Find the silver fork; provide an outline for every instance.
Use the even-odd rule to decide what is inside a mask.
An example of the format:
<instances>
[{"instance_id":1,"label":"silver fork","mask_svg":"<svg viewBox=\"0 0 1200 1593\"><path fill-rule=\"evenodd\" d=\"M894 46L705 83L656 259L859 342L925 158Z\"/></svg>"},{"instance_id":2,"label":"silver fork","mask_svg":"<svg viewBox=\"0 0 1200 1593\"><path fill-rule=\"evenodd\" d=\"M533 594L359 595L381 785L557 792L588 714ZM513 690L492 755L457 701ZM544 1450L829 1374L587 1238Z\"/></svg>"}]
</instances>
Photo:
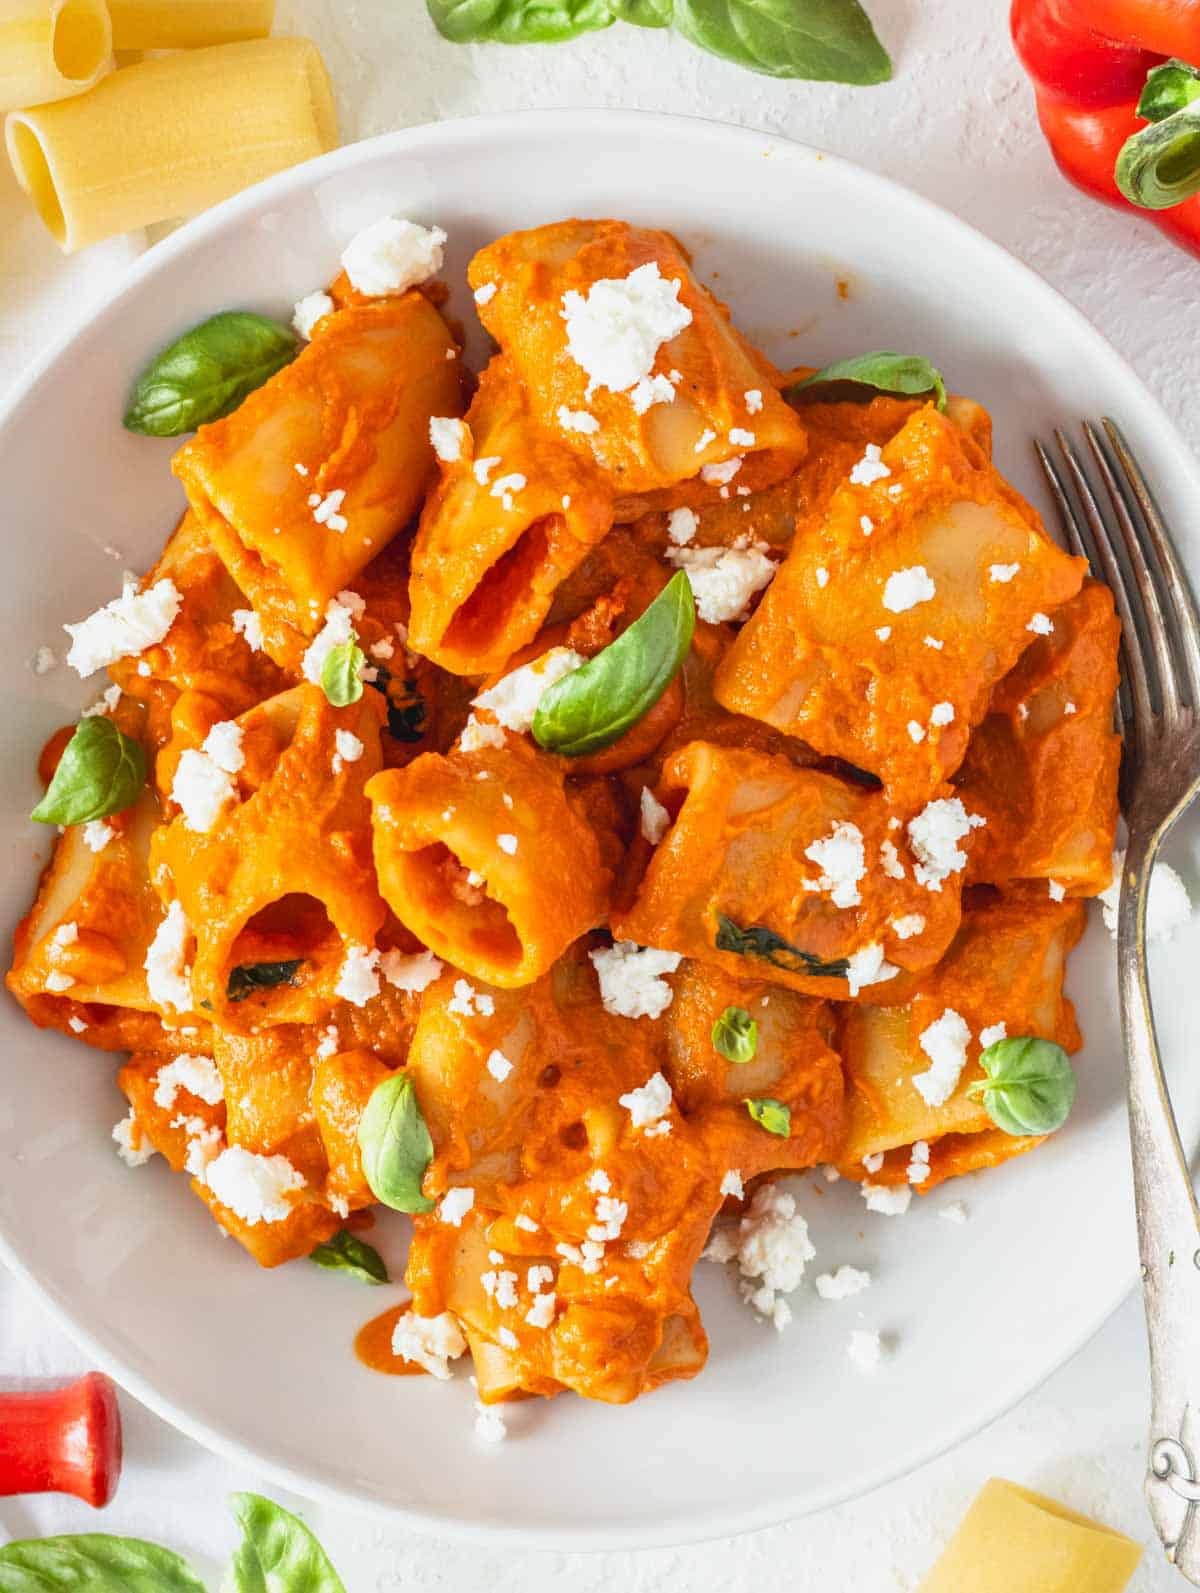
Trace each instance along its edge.
<instances>
[{"instance_id":1,"label":"silver fork","mask_svg":"<svg viewBox=\"0 0 1200 1593\"><path fill-rule=\"evenodd\" d=\"M1151 870L1164 836L1200 791L1200 621L1188 582L1148 484L1117 425L1104 418L1101 432L1085 422L1083 432L1108 507L1106 515L1077 454L1061 431L1055 433L1067 480L1040 442L1037 451L1074 551L1083 555L1112 590L1122 628L1122 693L1118 711L1124 742L1120 792L1128 833L1118 917L1117 964L1124 1041L1139 1249L1151 1364L1151 1423L1146 1489L1149 1508L1167 1556L1191 1583L1200 1585L1200 1213L1163 1073L1151 1006L1146 963L1146 909Z\"/></svg>"}]
</instances>

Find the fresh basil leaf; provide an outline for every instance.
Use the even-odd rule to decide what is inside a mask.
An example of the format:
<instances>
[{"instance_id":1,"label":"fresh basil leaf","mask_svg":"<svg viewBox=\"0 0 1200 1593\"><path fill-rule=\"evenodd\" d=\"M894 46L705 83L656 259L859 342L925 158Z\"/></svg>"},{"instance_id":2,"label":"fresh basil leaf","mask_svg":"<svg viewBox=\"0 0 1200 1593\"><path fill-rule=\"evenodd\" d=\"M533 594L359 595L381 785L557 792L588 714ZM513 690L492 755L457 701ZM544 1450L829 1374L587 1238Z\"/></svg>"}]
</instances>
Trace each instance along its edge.
<instances>
[{"instance_id":1,"label":"fresh basil leaf","mask_svg":"<svg viewBox=\"0 0 1200 1593\"><path fill-rule=\"evenodd\" d=\"M839 383L850 383L894 395L913 396L931 392L936 394L937 409L944 411L948 401L942 373L922 356L901 354L893 351L874 351L831 364L786 389L783 396L793 398L814 388Z\"/></svg>"},{"instance_id":2,"label":"fresh basil leaf","mask_svg":"<svg viewBox=\"0 0 1200 1593\"><path fill-rule=\"evenodd\" d=\"M532 735L541 747L571 758L590 754L613 744L651 709L667 688L689 652L695 625L695 603L686 573L679 570L635 622L601 652L551 685L541 696L532 725Z\"/></svg>"},{"instance_id":3,"label":"fresh basil leaf","mask_svg":"<svg viewBox=\"0 0 1200 1593\"><path fill-rule=\"evenodd\" d=\"M310 1254L310 1258L316 1265L329 1270L345 1272L370 1284L382 1284L390 1281L386 1266L379 1254L372 1246L346 1230L342 1230L330 1240L317 1246Z\"/></svg>"},{"instance_id":4,"label":"fresh basil leaf","mask_svg":"<svg viewBox=\"0 0 1200 1593\"><path fill-rule=\"evenodd\" d=\"M846 959L824 962L813 954L796 947L764 926L741 927L725 915L717 913L718 929L715 942L716 949L740 955L757 957L785 971L812 977L844 978L848 970Z\"/></svg>"},{"instance_id":5,"label":"fresh basil leaf","mask_svg":"<svg viewBox=\"0 0 1200 1593\"><path fill-rule=\"evenodd\" d=\"M158 437L174 437L232 413L246 397L294 359L301 349L291 329L257 314L237 311L220 313L194 327L160 352L138 378L122 424L130 431Z\"/></svg>"},{"instance_id":6,"label":"fresh basil leaf","mask_svg":"<svg viewBox=\"0 0 1200 1593\"><path fill-rule=\"evenodd\" d=\"M231 971L227 981L226 998L233 1003L242 1001L257 991L284 986L296 986L299 982L297 976L304 959L296 959L235 966Z\"/></svg>"},{"instance_id":7,"label":"fresh basil leaf","mask_svg":"<svg viewBox=\"0 0 1200 1593\"><path fill-rule=\"evenodd\" d=\"M1077 1081L1066 1051L1057 1043L1032 1037L1014 1037L1001 1040L983 1050L979 1060L987 1077L969 1086L967 1093L969 1097L981 1097L987 1114L998 1127L1010 1135L1044 1135L1054 1132L1066 1121L1075 1099Z\"/></svg>"},{"instance_id":8,"label":"fresh basil leaf","mask_svg":"<svg viewBox=\"0 0 1200 1593\"><path fill-rule=\"evenodd\" d=\"M45 795L32 812L31 818L42 823L77 825L125 810L136 801L146 781L146 756L140 744L122 733L110 717L97 713L81 720L61 757Z\"/></svg>"},{"instance_id":9,"label":"fresh basil leaf","mask_svg":"<svg viewBox=\"0 0 1200 1593\"><path fill-rule=\"evenodd\" d=\"M398 1069L376 1086L359 1123L358 1138L364 1174L371 1191L379 1201L393 1209L416 1214L431 1211L435 1203L423 1196L421 1182L433 1155L433 1145L410 1076Z\"/></svg>"},{"instance_id":10,"label":"fresh basil leaf","mask_svg":"<svg viewBox=\"0 0 1200 1593\"><path fill-rule=\"evenodd\" d=\"M891 78L891 62L858 0L674 0L673 23L688 40L707 51L765 75L866 85L881 83Z\"/></svg>"},{"instance_id":11,"label":"fresh basil leaf","mask_svg":"<svg viewBox=\"0 0 1200 1593\"><path fill-rule=\"evenodd\" d=\"M243 1541L234 1555L223 1582L223 1593L346 1593L345 1586L316 1537L300 1519L271 1500L252 1493L234 1493L230 1503L244 1533Z\"/></svg>"},{"instance_id":12,"label":"fresh basil leaf","mask_svg":"<svg viewBox=\"0 0 1200 1593\"><path fill-rule=\"evenodd\" d=\"M329 702L336 707L346 707L356 702L362 697L363 689L361 672L366 662L365 655L353 640L335 646L327 655L322 666L321 677L322 688Z\"/></svg>"},{"instance_id":13,"label":"fresh basil leaf","mask_svg":"<svg viewBox=\"0 0 1200 1593\"><path fill-rule=\"evenodd\" d=\"M1151 122L1161 121L1200 98L1200 68L1178 59L1171 59L1150 70L1136 109L1137 115Z\"/></svg>"},{"instance_id":14,"label":"fresh basil leaf","mask_svg":"<svg viewBox=\"0 0 1200 1593\"><path fill-rule=\"evenodd\" d=\"M1127 139L1117 158L1115 176L1120 191L1133 205L1153 210L1168 209L1200 193L1200 104L1199 100L1143 128Z\"/></svg>"},{"instance_id":15,"label":"fresh basil leaf","mask_svg":"<svg viewBox=\"0 0 1200 1593\"><path fill-rule=\"evenodd\" d=\"M181 1557L166 1549L142 1540L99 1534L78 1534L14 1541L0 1548L0 1593L120 1593L205 1593L204 1585Z\"/></svg>"},{"instance_id":16,"label":"fresh basil leaf","mask_svg":"<svg viewBox=\"0 0 1200 1593\"><path fill-rule=\"evenodd\" d=\"M614 12L618 19L640 26L662 28L670 25L673 14L674 0L610 0Z\"/></svg>"},{"instance_id":17,"label":"fresh basil leaf","mask_svg":"<svg viewBox=\"0 0 1200 1593\"><path fill-rule=\"evenodd\" d=\"M791 1112L789 1107L773 1098L746 1098L744 1103L751 1117L761 1126L769 1132L780 1137L790 1137Z\"/></svg>"},{"instance_id":18,"label":"fresh basil leaf","mask_svg":"<svg viewBox=\"0 0 1200 1593\"><path fill-rule=\"evenodd\" d=\"M730 1062L737 1064L747 1063L754 1058L757 1049L758 1025L744 1008L728 1005L712 1028L712 1039L715 1049Z\"/></svg>"},{"instance_id":19,"label":"fresh basil leaf","mask_svg":"<svg viewBox=\"0 0 1200 1593\"><path fill-rule=\"evenodd\" d=\"M550 43L568 40L587 32L608 27L616 18L607 0L427 0L428 12L440 34L453 42Z\"/></svg>"},{"instance_id":20,"label":"fresh basil leaf","mask_svg":"<svg viewBox=\"0 0 1200 1593\"><path fill-rule=\"evenodd\" d=\"M392 738L402 743L413 744L423 739L427 728L427 708L416 677L406 677L398 683L384 664L376 665L376 678L369 683L384 696L387 710L387 731Z\"/></svg>"}]
</instances>

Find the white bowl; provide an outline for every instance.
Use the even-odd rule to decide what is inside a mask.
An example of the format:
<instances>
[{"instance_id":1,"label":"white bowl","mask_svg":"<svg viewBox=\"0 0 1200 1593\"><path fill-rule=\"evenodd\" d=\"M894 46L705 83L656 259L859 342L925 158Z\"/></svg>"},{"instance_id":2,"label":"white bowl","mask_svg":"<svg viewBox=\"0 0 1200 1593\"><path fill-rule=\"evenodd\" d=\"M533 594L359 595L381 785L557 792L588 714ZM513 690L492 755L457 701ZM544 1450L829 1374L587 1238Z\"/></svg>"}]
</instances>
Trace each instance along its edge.
<instances>
[{"instance_id":1,"label":"white bowl","mask_svg":"<svg viewBox=\"0 0 1200 1593\"><path fill-rule=\"evenodd\" d=\"M824 1269L851 1260L875 1274L871 1291L848 1303L821 1302L807 1284L794 1296L796 1322L778 1337L741 1306L724 1271L703 1264L696 1285L712 1343L703 1375L619 1410L566 1398L511 1407L509 1443L489 1449L473 1438L470 1388L382 1377L357 1365L350 1346L357 1325L394 1298L300 1263L266 1274L217 1232L204 1210L160 1162L131 1173L115 1159L108 1132L123 1111L111 1059L30 1027L11 1003L0 1011L5 1077L0 1103L0 1254L37 1289L89 1352L135 1395L193 1437L312 1496L389 1512L418 1526L569 1548L663 1544L758 1527L856 1495L951 1445L1017 1401L1093 1333L1137 1276L1111 942L1097 923L1073 961L1069 983L1087 1035L1078 1105L1067 1129L1034 1156L934 1192L901 1220L867 1214L853 1185L796 1180ZM293 301L333 276L342 243L361 225L391 211L447 227L453 308L473 323L463 270L474 249L504 231L572 215L624 217L677 232L749 336L785 365L887 346L924 353L994 413L998 464L1023 491L1043 503L1029 438L1088 413L1117 416L1144 461L1195 570L1200 472L1161 410L1106 342L1046 284L972 229L894 185L804 146L705 122L613 112L548 112L474 119L405 131L339 151L251 190L185 227L138 262L106 308L52 351L0 418L7 753L2 768L3 915L11 926L25 909L45 839L29 823L37 748L91 694L63 670L35 678L25 661L120 587L109 544L140 570L155 556L183 501L167 465L174 445L124 434L119 421L133 375L159 345L213 311L238 306L286 316ZM1198 1023L1195 932L1156 957L1164 1048L1182 1062ZM846 1356L849 1329L865 1324L892 1336L891 1358L866 1376ZM1200 1125L1200 1079L1193 1073L1176 1100L1189 1144ZM382 1226L384 1252L402 1260L403 1223ZM964 1228L939 1219L938 1210L965 1198L971 1213Z\"/></svg>"}]
</instances>

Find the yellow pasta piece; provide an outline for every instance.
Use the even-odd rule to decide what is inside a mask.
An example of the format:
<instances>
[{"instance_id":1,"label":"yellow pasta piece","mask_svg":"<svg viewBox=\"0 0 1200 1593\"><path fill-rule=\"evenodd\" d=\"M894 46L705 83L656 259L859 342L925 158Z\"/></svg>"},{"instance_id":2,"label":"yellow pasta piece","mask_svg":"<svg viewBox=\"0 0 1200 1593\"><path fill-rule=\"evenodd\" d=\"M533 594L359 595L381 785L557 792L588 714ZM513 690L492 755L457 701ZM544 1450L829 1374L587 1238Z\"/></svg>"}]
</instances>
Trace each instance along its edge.
<instances>
[{"instance_id":1,"label":"yellow pasta piece","mask_svg":"<svg viewBox=\"0 0 1200 1593\"><path fill-rule=\"evenodd\" d=\"M112 23L113 45L119 50L187 49L268 37L274 22L275 0L109 0L108 8Z\"/></svg>"},{"instance_id":2,"label":"yellow pasta piece","mask_svg":"<svg viewBox=\"0 0 1200 1593\"><path fill-rule=\"evenodd\" d=\"M61 248L68 253L117 233L193 214L274 173L327 151L337 142L336 114L330 82L320 53L310 40L274 38L233 43L147 60L112 74L85 97L15 113L7 123L7 150L18 179Z\"/></svg>"},{"instance_id":3,"label":"yellow pasta piece","mask_svg":"<svg viewBox=\"0 0 1200 1593\"><path fill-rule=\"evenodd\" d=\"M95 84L108 65L112 47L112 32L105 0L0 0L0 111L47 104L84 93Z\"/></svg>"},{"instance_id":4,"label":"yellow pasta piece","mask_svg":"<svg viewBox=\"0 0 1200 1593\"><path fill-rule=\"evenodd\" d=\"M919 1593L1032 1593L1123 1593L1143 1553L1136 1542L1046 1497L1002 1479L990 1479L981 1490L951 1542L919 1589Z\"/></svg>"}]
</instances>

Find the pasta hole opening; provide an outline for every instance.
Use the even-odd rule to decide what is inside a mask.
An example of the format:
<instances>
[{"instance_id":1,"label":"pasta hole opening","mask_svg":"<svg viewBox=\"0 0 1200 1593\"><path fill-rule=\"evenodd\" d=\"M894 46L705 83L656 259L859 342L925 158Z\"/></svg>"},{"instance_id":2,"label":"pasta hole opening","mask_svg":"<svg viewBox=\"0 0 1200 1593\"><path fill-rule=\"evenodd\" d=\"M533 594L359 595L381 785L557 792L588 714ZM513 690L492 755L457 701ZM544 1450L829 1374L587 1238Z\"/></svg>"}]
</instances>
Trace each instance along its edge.
<instances>
[{"instance_id":1,"label":"pasta hole opening","mask_svg":"<svg viewBox=\"0 0 1200 1593\"><path fill-rule=\"evenodd\" d=\"M226 966L227 991L231 1000L243 1000L250 996L266 997L268 1001L290 989L310 983L316 970L339 966L345 953L341 934L333 924L323 901L303 893L290 893L260 909L248 920L234 941Z\"/></svg>"},{"instance_id":2,"label":"pasta hole opening","mask_svg":"<svg viewBox=\"0 0 1200 1593\"><path fill-rule=\"evenodd\" d=\"M445 633L444 646L471 652L486 650L504 636L520 606L528 602L528 593L537 591L543 583L537 578L547 563L553 534L561 531L565 523L562 516L553 515L532 522L513 546L491 565L468 598L456 612Z\"/></svg>"},{"instance_id":3,"label":"pasta hole opening","mask_svg":"<svg viewBox=\"0 0 1200 1593\"><path fill-rule=\"evenodd\" d=\"M65 0L53 18L51 47L54 64L63 77L74 83L87 84L94 78L106 61L111 49L111 28L106 7L98 0Z\"/></svg>"},{"instance_id":4,"label":"pasta hole opening","mask_svg":"<svg viewBox=\"0 0 1200 1593\"><path fill-rule=\"evenodd\" d=\"M409 855L404 865L408 885L423 914L438 925L445 946L458 946L505 969L518 967L524 958L524 946L503 904L489 895L485 887L447 846L439 842Z\"/></svg>"},{"instance_id":5,"label":"pasta hole opening","mask_svg":"<svg viewBox=\"0 0 1200 1593\"><path fill-rule=\"evenodd\" d=\"M36 131L19 116L11 116L8 123L7 138L10 159L19 181L29 196L41 220L59 245L65 247L67 242L67 225L58 191L46 152Z\"/></svg>"}]
</instances>

